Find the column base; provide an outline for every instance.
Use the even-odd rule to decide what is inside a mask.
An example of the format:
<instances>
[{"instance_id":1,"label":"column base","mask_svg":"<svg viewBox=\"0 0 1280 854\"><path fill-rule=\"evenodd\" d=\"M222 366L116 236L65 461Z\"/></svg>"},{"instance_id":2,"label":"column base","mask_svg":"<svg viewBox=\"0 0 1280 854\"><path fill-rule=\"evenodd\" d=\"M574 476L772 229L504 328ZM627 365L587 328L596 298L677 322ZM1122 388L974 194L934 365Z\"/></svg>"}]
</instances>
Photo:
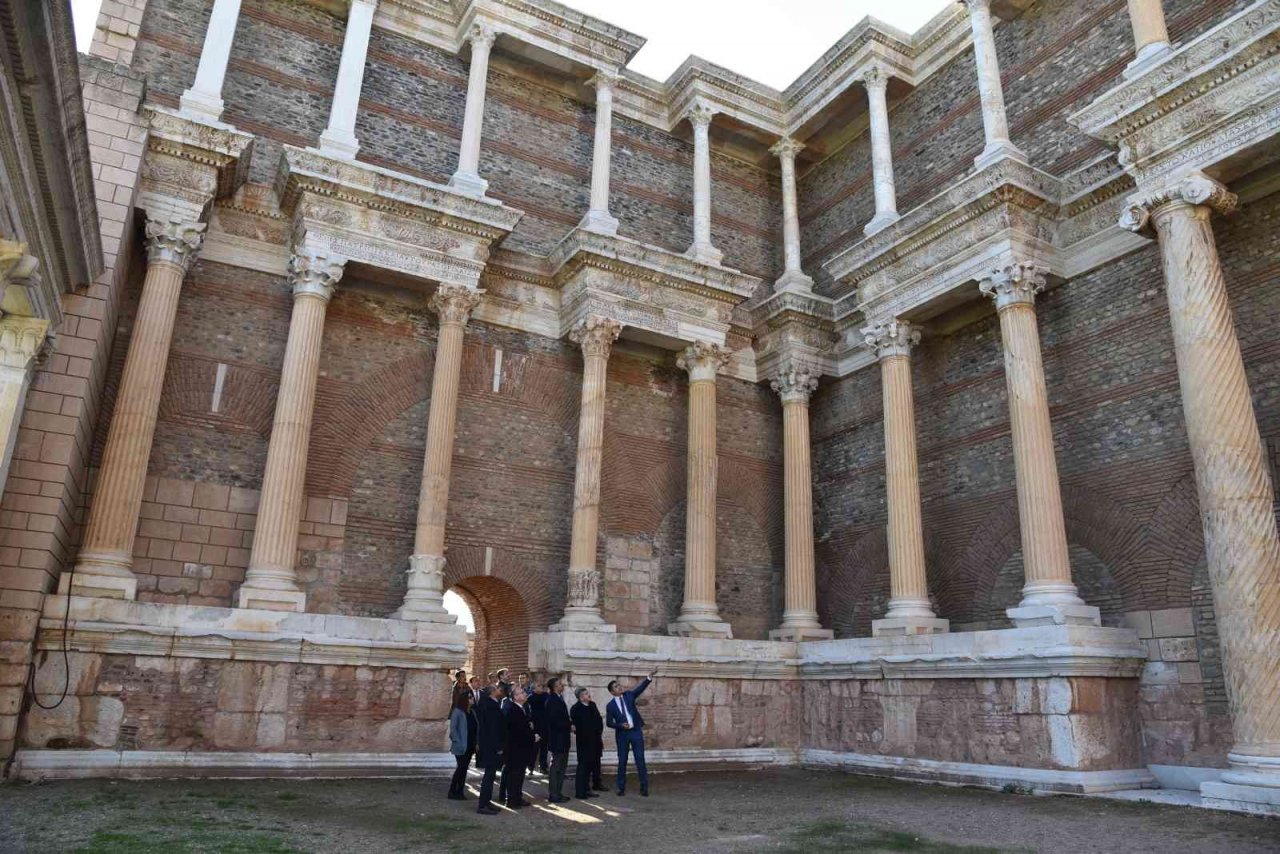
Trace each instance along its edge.
<instances>
[{"instance_id":1,"label":"column base","mask_svg":"<svg viewBox=\"0 0 1280 854\"><path fill-rule=\"evenodd\" d=\"M715 247L709 243L703 244L695 243L689 247L684 254L697 262L719 266L723 257L723 253Z\"/></svg>"},{"instance_id":2,"label":"column base","mask_svg":"<svg viewBox=\"0 0 1280 854\"><path fill-rule=\"evenodd\" d=\"M407 590L401 607L391 614L389 618L408 621L453 624L457 624L457 618L443 607L443 582L446 559L443 555L417 554L410 556L410 567L407 573L408 579Z\"/></svg>"},{"instance_id":3,"label":"column base","mask_svg":"<svg viewBox=\"0 0 1280 854\"><path fill-rule=\"evenodd\" d=\"M1280 756L1257 756L1232 752L1228 754L1229 769L1223 772L1219 780L1202 782L1200 789L1203 805L1260 815L1280 816Z\"/></svg>"},{"instance_id":4,"label":"column base","mask_svg":"<svg viewBox=\"0 0 1280 854\"><path fill-rule=\"evenodd\" d=\"M221 124L220 120L224 107L224 103L221 97L193 89L188 89L181 95L179 109L182 114L202 121Z\"/></svg>"},{"instance_id":5,"label":"column base","mask_svg":"<svg viewBox=\"0 0 1280 854\"><path fill-rule=\"evenodd\" d=\"M611 215L607 210L589 210L581 220L578 227L586 231L611 236L616 235L619 227L619 220Z\"/></svg>"},{"instance_id":6,"label":"column base","mask_svg":"<svg viewBox=\"0 0 1280 854\"><path fill-rule=\"evenodd\" d=\"M568 606L565 611L561 620L547 628L551 632L560 632L577 631L601 633L617 633L617 627L606 622L603 618L598 607Z\"/></svg>"},{"instance_id":7,"label":"column base","mask_svg":"<svg viewBox=\"0 0 1280 854\"><path fill-rule=\"evenodd\" d=\"M488 181L480 177L478 173L470 172L456 171L451 177L448 183L448 187L464 195L479 198L485 197L488 185Z\"/></svg>"},{"instance_id":8,"label":"column base","mask_svg":"<svg viewBox=\"0 0 1280 854\"><path fill-rule=\"evenodd\" d=\"M1155 42L1145 46L1138 53L1135 58L1124 70L1122 76L1127 80L1136 78L1144 74L1151 68L1158 64L1173 53L1172 45L1167 42Z\"/></svg>"},{"instance_id":9,"label":"column base","mask_svg":"<svg viewBox=\"0 0 1280 854\"><path fill-rule=\"evenodd\" d=\"M58 594L136 601L137 579L131 570L132 561L129 556L106 553L93 553L83 552L79 555L73 572L65 572L59 577Z\"/></svg>"},{"instance_id":10,"label":"column base","mask_svg":"<svg viewBox=\"0 0 1280 854\"><path fill-rule=\"evenodd\" d=\"M897 211L890 211L877 214L864 228L864 235L869 237L897 222L901 217Z\"/></svg>"},{"instance_id":11,"label":"column base","mask_svg":"<svg viewBox=\"0 0 1280 854\"><path fill-rule=\"evenodd\" d=\"M813 279L799 270L788 270L774 284L774 293L793 292L808 294L812 293L813 285Z\"/></svg>"},{"instance_id":12,"label":"column base","mask_svg":"<svg viewBox=\"0 0 1280 854\"><path fill-rule=\"evenodd\" d=\"M237 607L241 609L252 609L303 613L305 609L306 594L299 590L271 589L252 587L242 585L237 594Z\"/></svg>"},{"instance_id":13,"label":"column base","mask_svg":"<svg viewBox=\"0 0 1280 854\"><path fill-rule=\"evenodd\" d=\"M704 637L711 638L732 639L732 633L731 626L720 618L718 613L713 612L704 614L681 614L675 621L668 624L668 635L680 637Z\"/></svg>"},{"instance_id":14,"label":"column base","mask_svg":"<svg viewBox=\"0 0 1280 854\"><path fill-rule=\"evenodd\" d=\"M1025 154L1008 140L1003 140L988 144L984 150L975 160L975 165L979 171L984 169L1002 160L1009 159L1025 164L1030 164Z\"/></svg>"},{"instance_id":15,"label":"column base","mask_svg":"<svg viewBox=\"0 0 1280 854\"><path fill-rule=\"evenodd\" d=\"M785 625L770 631L769 636L770 641L795 642L820 641L834 639L834 632L830 629L825 629L818 626L793 626L789 627Z\"/></svg>"},{"instance_id":16,"label":"column base","mask_svg":"<svg viewBox=\"0 0 1280 854\"><path fill-rule=\"evenodd\" d=\"M319 138L318 151L323 154L341 159L354 160L359 149L359 144L354 135L338 133L327 130Z\"/></svg>"},{"instance_id":17,"label":"column base","mask_svg":"<svg viewBox=\"0 0 1280 854\"><path fill-rule=\"evenodd\" d=\"M897 617L887 617L872 621L872 637L881 637L912 636L918 635L949 633L949 620L932 617L909 616Z\"/></svg>"},{"instance_id":18,"label":"column base","mask_svg":"<svg viewBox=\"0 0 1280 854\"><path fill-rule=\"evenodd\" d=\"M1101 626L1099 608L1082 604L1024 604L1006 610L1006 614L1017 628L1052 625L1082 625Z\"/></svg>"}]
</instances>

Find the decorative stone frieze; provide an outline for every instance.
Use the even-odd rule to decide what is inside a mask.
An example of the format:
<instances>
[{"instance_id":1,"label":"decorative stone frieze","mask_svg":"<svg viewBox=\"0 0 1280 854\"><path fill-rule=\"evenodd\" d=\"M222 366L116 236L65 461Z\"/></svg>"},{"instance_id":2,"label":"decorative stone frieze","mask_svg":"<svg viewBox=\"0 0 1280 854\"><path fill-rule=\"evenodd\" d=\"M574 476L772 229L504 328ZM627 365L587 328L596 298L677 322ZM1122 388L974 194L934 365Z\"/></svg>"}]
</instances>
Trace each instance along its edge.
<instances>
[{"instance_id":1,"label":"decorative stone frieze","mask_svg":"<svg viewBox=\"0 0 1280 854\"><path fill-rule=\"evenodd\" d=\"M149 218L159 220L174 218L195 222L204 219L213 200L231 196L246 180L255 137L225 125L215 125L159 107L148 107L145 113L150 130L137 201L138 206L148 213Z\"/></svg>"}]
</instances>

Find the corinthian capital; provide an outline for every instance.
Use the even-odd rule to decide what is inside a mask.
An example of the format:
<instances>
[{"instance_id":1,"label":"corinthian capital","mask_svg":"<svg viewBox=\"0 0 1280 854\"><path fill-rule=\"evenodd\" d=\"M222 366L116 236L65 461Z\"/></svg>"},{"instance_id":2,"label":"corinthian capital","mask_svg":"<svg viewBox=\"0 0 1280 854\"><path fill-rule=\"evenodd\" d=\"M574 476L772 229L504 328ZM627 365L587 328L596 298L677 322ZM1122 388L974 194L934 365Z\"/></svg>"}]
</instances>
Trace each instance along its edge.
<instances>
[{"instance_id":1,"label":"corinthian capital","mask_svg":"<svg viewBox=\"0 0 1280 854\"><path fill-rule=\"evenodd\" d=\"M186 272L203 242L206 224L175 219L148 219L145 225L145 244L149 263L171 263L179 266Z\"/></svg>"},{"instance_id":2,"label":"corinthian capital","mask_svg":"<svg viewBox=\"0 0 1280 854\"><path fill-rule=\"evenodd\" d=\"M691 382L710 380L714 381L716 374L731 360L731 354L721 346L700 341L689 345L677 359L677 365L689 373Z\"/></svg>"},{"instance_id":3,"label":"corinthian capital","mask_svg":"<svg viewBox=\"0 0 1280 854\"><path fill-rule=\"evenodd\" d=\"M1126 207L1119 220L1120 227L1138 233L1150 236L1153 214L1162 208L1179 205L1203 206L1221 214L1232 213L1239 199L1223 185L1202 172L1194 171L1181 176L1166 186L1155 191L1139 193L1129 197Z\"/></svg>"},{"instance_id":4,"label":"corinthian capital","mask_svg":"<svg viewBox=\"0 0 1280 854\"><path fill-rule=\"evenodd\" d=\"M492 47L497 35L496 31L491 27L481 24L474 24L468 32L467 36L467 40L471 45L473 49L483 49L487 50Z\"/></svg>"},{"instance_id":5,"label":"corinthian capital","mask_svg":"<svg viewBox=\"0 0 1280 854\"><path fill-rule=\"evenodd\" d=\"M795 156L806 147L803 144L790 137L782 137L779 141L772 146L768 151L783 160L794 160Z\"/></svg>"},{"instance_id":6,"label":"corinthian capital","mask_svg":"<svg viewBox=\"0 0 1280 854\"><path fill-rule=\"evenodd\" d=\"M772 390L779 395L784 403L795 402L807 404L812 393L818 387L819 375L815 367L790 359L781 363L770 383Z\"/></svg>"},{"instance_id":7,"label":"corinthian capital","mask_svg":"<svg viewBox=\"0 0 1280 854\"><path fill-rule=\"evenodd\" d=\"M708 128L717 111L709 104L699 99L694 101L689 108L686 115L692 125L696 128Z\"/></svg>"},{"instance_id":8,"label":"corinthian capital","mask_svg":"<svg viewBox=\"0 0 1280 854\"><path fill-rule=\"evenodd\" d=\"M990 13L991 0L958 0L966 7L970 14Z\"/></svg>"},{"instance_id":9,"label":"corinthian capital","mask_svg":"<svg viewBox=\"0 0 1280 854\"><path fill-rule=\"evenodd\" d=\"M455 324L465 325L474 309L481 301L484 291L470 288L462 285L445 283L440 285L430 299L429 306L438 315L441 325Z\"/></svg>"},{"instance_id":10,"label":"corinthian capital","mask_svg":"<svg viewBox=\"0 0 1280 854\"><path fill-rule=\"evenodd\" d=\"M891 75L885 66L876 61L867 65L858 77L867 90L886 90Z\"/></svg>"},{"instance_id":11,"label":"corinthian capital","mask_svg":"<svg viewBox=\"0 0 1280 854\"><path fill-rule=\"evenodd\" d=\"M613 344L619 336L624 326L621 322L597 315L591 315L580 320L570 332L570 340L582 347L584 357L599 357L608 358Z\"/></svg>"},{"instance_id":12,"label":"corinthian capital","mask_svg":"<svg viewBox=\"0 0 1280 854\"><path fill-rule=\"evenodd\" d=\"M876 351L878 359L884 359L897 356L910 356L911 350L921 340L921 331L916 325L895 318L870 324L861 330L866 345Z\"/></svg>"},{"instance_id":13,"label":"corinthian capital","mask_svg":"<svg viewBox=\"0 0 1280 854\"><path fill-rule=\"evenodd\" d=\"M0 366L25 370L31 366L48 339L49 321L41 318L6 315L0 321Z\"/></svg>"},{"instance_id":14,"label":"corinthian capital","mask_svg":"<svg viewBox=\"0 0 1280 854\"><path fill-rule=\"evenodd\" d=\"M619 73L616 69L608 68L599 68L593 76L587 80L587 85L593 87L597 90L598 95L608 94L612 94L620 77Z\"/></svg>"},{"instance_id":15,"label":"corinthian capital","mask_svg":"<svg viewBox=\"0 0 1280 854\"><path fill-rule=\"evenodd\" d=\"M330 300L344 272L347 261L345 257L320 251L304 249L293 254L290 259L288 273L295 298L306 296L320 298L326 302Z\"/></svg>"},{"instance_id":16,"label":"corinthian capital","mask_svg":"<svg viewBox=\"0 0 1280 854\"><path fill-rule=\"evenodd\" d=\"M1034 305L1034 296L1045 288L1048 268L1035 262L1016 262L992 271L990 277L980 282L980 290L984 294L995 299L998 311L1016 304Z\"/></svg>"}]
</instances>

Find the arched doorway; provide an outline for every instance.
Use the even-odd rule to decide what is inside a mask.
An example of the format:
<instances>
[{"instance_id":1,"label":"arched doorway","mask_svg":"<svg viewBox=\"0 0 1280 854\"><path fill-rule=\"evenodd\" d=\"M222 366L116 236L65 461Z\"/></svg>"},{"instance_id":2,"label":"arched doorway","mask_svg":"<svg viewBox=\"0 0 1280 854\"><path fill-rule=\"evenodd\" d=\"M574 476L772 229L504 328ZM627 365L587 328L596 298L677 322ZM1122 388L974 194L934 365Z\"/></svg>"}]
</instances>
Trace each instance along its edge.
<instances>
[{"instance_id":1,"label":"arched doorway","mask_svg":"<svg viewBox=\"0 0 1280 854\"><path fill-rule=\"evenodd\" d=\"M493 576L471 576L458 581L445 594L455 594L465 607L475 629L471 637L468 671L482 676L501 667L506 667L517 673L527 669L528 657L528 637L531 629L528 612L520 595L510 583Z\"/></svg>"}]
</instances>

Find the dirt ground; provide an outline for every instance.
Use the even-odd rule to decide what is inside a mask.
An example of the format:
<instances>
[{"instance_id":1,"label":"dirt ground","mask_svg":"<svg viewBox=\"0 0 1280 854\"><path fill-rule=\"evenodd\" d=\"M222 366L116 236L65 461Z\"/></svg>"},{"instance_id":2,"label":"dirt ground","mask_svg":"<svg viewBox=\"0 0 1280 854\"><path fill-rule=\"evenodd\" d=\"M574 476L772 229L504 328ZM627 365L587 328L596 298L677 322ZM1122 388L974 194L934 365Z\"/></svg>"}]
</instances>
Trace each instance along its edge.
<instances>
[{"instance_id":1,"label":"dirt ground","mask_svg":"<svg viewBox=\"0 0 1280 854\"><path fill-rule=\"evenodd\" d=\"M788 769L753 772L706 772L655 774L651 798L640 798L634 788L621 798L610 792L585 804L575 801L555 807L546 804L544 778L536 777L526 796L538 800L535 808L488 817L475 814L474 785L465 804L444 799L447 781L385 780L317 781L294 780L13 783L0 786L0 852L166 852L233 852L237 853L443 851L512 849L527 854L568 851L667 852L913 851L934 854L1000 851L1232 852L1280 852L1280 821L1177 807L1070 797L1040 797L904 783L837 773Z\"/></svg>"}]
</instances>

